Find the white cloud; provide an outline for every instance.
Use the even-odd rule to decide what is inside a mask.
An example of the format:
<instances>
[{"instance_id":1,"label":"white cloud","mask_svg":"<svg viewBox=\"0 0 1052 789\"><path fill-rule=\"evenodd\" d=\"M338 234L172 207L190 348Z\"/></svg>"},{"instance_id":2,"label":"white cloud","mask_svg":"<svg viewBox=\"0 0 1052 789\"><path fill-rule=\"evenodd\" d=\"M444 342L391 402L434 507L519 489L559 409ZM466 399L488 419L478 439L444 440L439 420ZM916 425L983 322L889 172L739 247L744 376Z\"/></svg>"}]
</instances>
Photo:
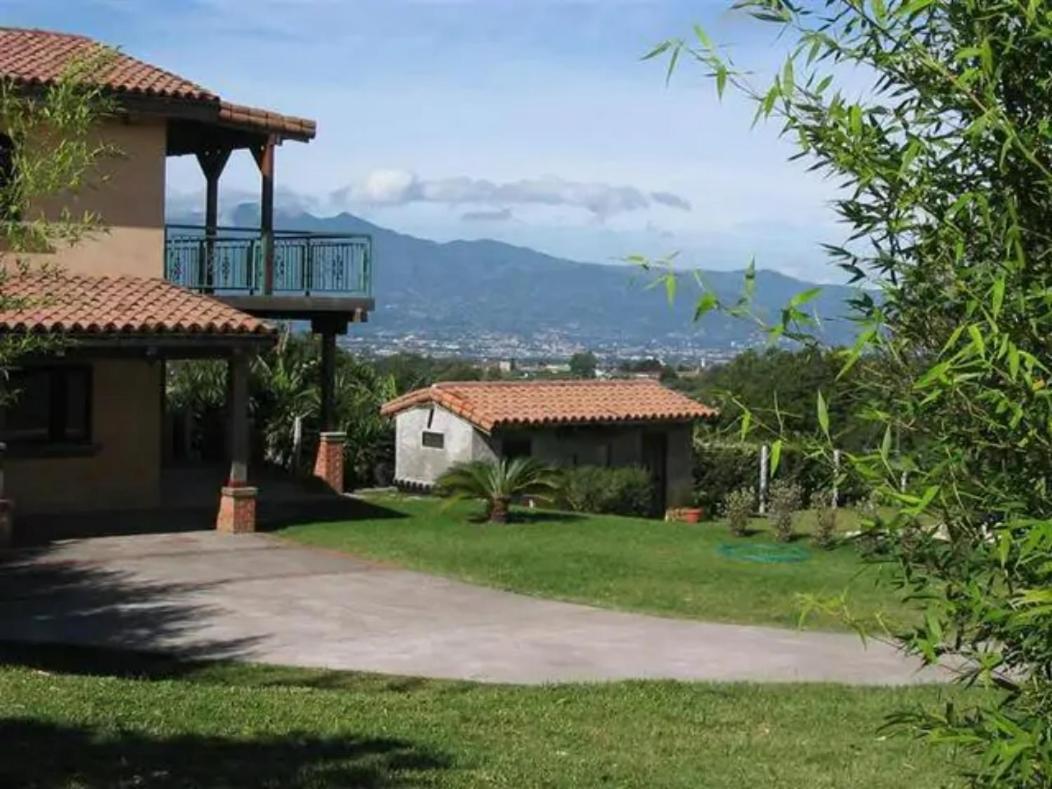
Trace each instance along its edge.
<instances>
[{"instance_id":1,"label":"white cloud","mask_svg":"<svg viewBox=\"0 0 1052 789\"><path fill-rule=\"evenodd\" d=\"M433 179L423 179L408 171L393 169L373 170L361 182L335 192L332 199L368 205L400 205L417 202L456 205L476 205L492 207L496 210L508 210L508 206L518 205L568 206L584 209L600 220L619 214L646 209L655 204L690 211L690 203L683 197L667 192L647 193L633 186L571 181L554 176L501 182L462 176Z\"/></svg>"},{"instance_id":2,"label":"white cloud","mask_svg":"<svg viewBox=\"0 0 1052 789\"><path fill-rule=\"evenodd\" d=\"M351 196L357 201L372 204L400 204L410 201L418 184L416 176L409 172L403 170L387 169L373 170L360 186L351 189Z\"/></svg>"}]
</instances>

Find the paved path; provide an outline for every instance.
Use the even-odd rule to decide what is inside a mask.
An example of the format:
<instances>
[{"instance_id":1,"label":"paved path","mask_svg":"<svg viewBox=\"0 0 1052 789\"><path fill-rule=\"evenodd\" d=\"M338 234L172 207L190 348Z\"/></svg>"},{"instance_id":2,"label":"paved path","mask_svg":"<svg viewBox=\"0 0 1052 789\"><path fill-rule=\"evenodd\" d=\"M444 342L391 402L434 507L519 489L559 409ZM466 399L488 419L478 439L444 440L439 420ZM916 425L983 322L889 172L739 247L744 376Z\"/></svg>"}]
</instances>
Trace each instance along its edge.
<instances>
[{"instance_id":1,"label":"paved path","mask_svg":"<svg viewBox=\"0 0 1052 789\"><path fill-rule=\"evenodd\" d=\"M498 682L526 683L644 678L842 682L860 684L902 684L941 679L934 671L917 672L916 665L882 644L863 646L856 636L694 622L617 612L512 594L376 564L337 553L295 546L267 536L201 532L73 540L41 549L10 553L0 560L0 638L173 651L192 657L229 657L270 663Z\"/></svg>"}]
</instances>

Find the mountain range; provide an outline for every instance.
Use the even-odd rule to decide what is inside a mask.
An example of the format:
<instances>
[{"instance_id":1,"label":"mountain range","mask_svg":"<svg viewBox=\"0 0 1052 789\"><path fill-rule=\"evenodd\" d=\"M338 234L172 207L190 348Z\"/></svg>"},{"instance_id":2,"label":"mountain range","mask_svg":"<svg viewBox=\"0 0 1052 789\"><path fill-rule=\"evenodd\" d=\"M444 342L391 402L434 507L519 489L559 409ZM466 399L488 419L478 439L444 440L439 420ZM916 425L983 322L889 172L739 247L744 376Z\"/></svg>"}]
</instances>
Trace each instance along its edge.
<instances>
[{"instance_id":1,"label":"mountain range","mask_svg":"<svg viewBox=\"0 0 1052 789\"><path fill-rule=\"evenodd\" d=\"M691 277L685 277L671 306L663 287L649 287L655 277L636 266L588 263L563 259L526 248L492 240L431 241L387 229L347 213L324 218L304 213L279 215L274 222L280 229L372 235L376 308L367 325L359 328L370 333L432 335L444 338L492 333L526 338L559 335L586 347L670 342L682 346L685 339L697 348L728 348L751 344L761 339L753 324L711 311L696 322L692 321L698 291ZM831 345L851 342L855 326L844 319L846 299L855 292L852 288L827 284L809 306L820 317L822 338ZM760 315L776 315L792 296L814 285L771 270L759 270L756 275L754 306ZM703 280L723 298L733 300L743 287L743 271L698 271ZM237 207L232 218L236 226L257 226L258 206L247 204Z\"/></svg>"}]
</instances>

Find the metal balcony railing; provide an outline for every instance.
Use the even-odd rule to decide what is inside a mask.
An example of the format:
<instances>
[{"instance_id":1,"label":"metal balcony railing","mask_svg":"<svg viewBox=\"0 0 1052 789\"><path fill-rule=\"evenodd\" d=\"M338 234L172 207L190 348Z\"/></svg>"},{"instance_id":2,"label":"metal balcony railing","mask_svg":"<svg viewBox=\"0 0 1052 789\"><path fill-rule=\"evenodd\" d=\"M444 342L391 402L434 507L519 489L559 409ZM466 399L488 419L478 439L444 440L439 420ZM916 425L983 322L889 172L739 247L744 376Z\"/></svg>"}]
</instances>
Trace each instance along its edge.
<instances>
[{"instance_id":1,"label":"metal balcony railing","mask_svg":"<svg viewBox=\"0 0 1052 789\"><path fill-rule=\"evenodd\" d=\"M268 295L265 286L265 240L258 228L220 227L210 236L202 226L184 225L167 225L165 236L165 280L195 291L235 295ZM361 235L274 231L272 296L319 296L371 298L372 294L372 261L371 236Z\"/></svg>"}]
</instances>

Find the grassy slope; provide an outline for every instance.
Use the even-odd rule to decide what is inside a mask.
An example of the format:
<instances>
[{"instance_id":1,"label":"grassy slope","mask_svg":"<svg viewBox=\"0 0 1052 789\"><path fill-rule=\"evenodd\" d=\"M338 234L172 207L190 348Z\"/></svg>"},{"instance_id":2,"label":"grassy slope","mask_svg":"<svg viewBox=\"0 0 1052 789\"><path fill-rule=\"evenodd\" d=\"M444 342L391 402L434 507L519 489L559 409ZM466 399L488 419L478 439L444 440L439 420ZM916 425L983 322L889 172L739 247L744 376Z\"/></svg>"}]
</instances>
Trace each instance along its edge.
<instances>
[{"instance_id":1,"label":"grassy slope","mask_svg":"<svg viewBox=\"0 0 1052 789\"><path fill-rule=\"evenodd\" d=\"M578 601L611 607L715 621L796 626L801 609L798 594L837 595L849 587L853 609L862 615L884 610L900 617L903 613L885 588L876 588L873 569L863 575L855 549L849 545L833 551L812 550L804 539L795 544L811 552L809 560L790 564L761 564L725 558L717 550L723 544L771 543L770 536L762 532L744 540L730 536L724 524L685 525L607 516L577 516L543 512L528 514L533 520L504 527L476 523L477 505L460 504L448 509L432 498L374 497L363 516L346 522L311 524L286 528L280 535L311 545L339 549L417 569L534 595ZM832 616L818 615L808 621L809 627L837 629L841 624Z\"/></svg>"},{"instance_id":2,"label":"grassy slope","mask_svg":"<svg viewBox=\"0 0 1052 789\"><path fill-rule=\"evenodd\" d=\"M0 785L52 787L150 786L305 787L341 786L544 787L864 787L868 789L946 786L955 766L950 754L907 739L875 734L885 715L903 705L936 704L949 693L959 698L963 691L936 688L856 689L833 686L718 685L647 682L529 688L406 679L265 666L167 664L142 657L130 669L101 665L94 652L0 649L0 720L4 757L0 762ZM99 676L66 674L68 665Z\"/></svg>"}]
</instances>

